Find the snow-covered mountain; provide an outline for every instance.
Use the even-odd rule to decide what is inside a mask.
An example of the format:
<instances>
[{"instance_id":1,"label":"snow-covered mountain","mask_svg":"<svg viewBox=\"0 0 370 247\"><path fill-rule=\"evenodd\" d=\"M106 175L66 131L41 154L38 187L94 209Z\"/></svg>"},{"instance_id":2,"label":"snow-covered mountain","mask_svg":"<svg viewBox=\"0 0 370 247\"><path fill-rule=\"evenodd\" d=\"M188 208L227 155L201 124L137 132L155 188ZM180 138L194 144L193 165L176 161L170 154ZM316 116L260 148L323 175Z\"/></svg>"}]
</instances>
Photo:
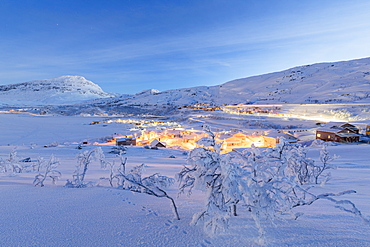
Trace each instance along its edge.
<instances>
[{"instance_id":1,"label":"snow-covered mountain","mask_svg":"<svg viewBox=\"0 0 370 247\"><path fill-rule=\"evenodd\" d=\"M52 105L62 105L78 103L93 99L113 97L113 95L105 92L97 85L81 76L63 76L49 79L31 81L22 83L6 85L0 85L0 105L19 106L29 106Z\"/></svg>"},{"instance_id":2,"label":"snow-covered mountain","mask_svg":"<svg viewBox=\"0 0 370 247\"><path fill-rule=\"evenodd\" d=\"M15 105L54 105L79 103L88 100L97 99L91 102L76 107L89 108L94 107L115 112L118 107L141 107L159 110L163 107L168 108L199 103L215 105L249 103L293 103L298 104L321 103L370 103L370 58L364 58L350 61L327 63L321 63L296 67L282 71L230 81L220 85L208 87L204 86L163 91L153 89L145 90L134 95L126 95L116 96L103 92L99 86L79 76L64 76L45 80L28 82L4 86L0 86L0 104Z\"/></svg>"},{"instance_id":3,"label":"snow-covered mountain","mask_svg":"<svg viewBox=\"0 0 370 247\"><path fill-rule=\"evenodd\" d=\"M141 93L135 95L121 100L118 104L133 105L161 105L165 104L178 105L187 105L197 103L216 104L263 103L339 103L356 102L361 103L370 102L370 58L365 58L356 60L330 63L320 63L312 65L301 66L278 72L234 80L217 86L205 87L206 86L163 91L163 92Z\"/></svg>"}]
</instances>

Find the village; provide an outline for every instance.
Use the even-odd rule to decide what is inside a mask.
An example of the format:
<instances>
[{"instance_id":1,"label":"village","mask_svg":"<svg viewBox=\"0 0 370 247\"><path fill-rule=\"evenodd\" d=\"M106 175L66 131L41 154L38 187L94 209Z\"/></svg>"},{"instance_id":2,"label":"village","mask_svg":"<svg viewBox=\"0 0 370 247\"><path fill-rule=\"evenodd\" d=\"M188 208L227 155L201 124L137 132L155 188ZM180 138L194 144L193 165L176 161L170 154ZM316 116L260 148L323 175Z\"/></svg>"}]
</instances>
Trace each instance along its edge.
<instances>
[{"instance_id":1,"label":"village","mask_svg":"<svg viewBox=\"0 0 370 247\"><path fill-rule=\"evenodd\" d=\"M254 113L260 114L258 113L267 114L278 114L278 111L281 110L282 105L273 105L275 104L267 105L252 105L246 104L248 105L242 104L235 104L233 105L225 105L220 109L225 112L232 114L256 114Z\"/></svg>"},{"instance_id":2,"label":"village","mask_svg":"<svg viewBox=\"0 0 370 247\"><path fill-rule=\"evenodd\" d=\"M253 146L256 147L273 147L283 140L292 143L298 143L304 139L307 141L307 136L302 139L302 132L315 132L310 135L311 140L318 139L326 142L349 143L353 143L368 142L370 135L370 125L366 125L363 133L360 133L360 128L354 124L343 122L330 122L326 123L317 123L315 130L289 130L269 129L251 134L244 131L234 129L217 131L215 133L215 138L217 142L222 143L222 153L227 153L237 149L249 148ZM176 122L170 122L149 120L126 120L119 119L115 120L109 120L105 123L124 123L133 125L126 134L115 134L105 143L98 145L135 146L142 146L153 149L162 148L167 148L191 150L199 146L196 142L207 135L201 129L187 128Z\"/></svg>"}]
</instances>

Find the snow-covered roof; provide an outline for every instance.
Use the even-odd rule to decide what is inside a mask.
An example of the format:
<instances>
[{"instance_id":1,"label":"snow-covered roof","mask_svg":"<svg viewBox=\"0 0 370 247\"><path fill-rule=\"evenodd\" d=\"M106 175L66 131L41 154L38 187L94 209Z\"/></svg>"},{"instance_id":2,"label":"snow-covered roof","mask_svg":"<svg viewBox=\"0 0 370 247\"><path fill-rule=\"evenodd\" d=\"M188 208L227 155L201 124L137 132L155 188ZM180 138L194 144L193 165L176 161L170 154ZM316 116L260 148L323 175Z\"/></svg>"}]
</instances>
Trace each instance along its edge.
<instances>
[{"instance_id":1,"label":"snow-covered roof","mask_svg":"<svg viewBox=\"0 0 370 247\"><path fill-rule=\"evenodd\" d=\"M354 137L361 136L361 135L354 133L336 133L337 136L344 137Z\"/></svg>"},{"instance_id":2,"label":"snow-covered roof","mask_svg":"<svg viewBox=\"0 0 370 247\"><path fill-rule=\"evenodd\" d=\"M329 122L325 124L325 127L330 127L328 128L333 127L340 127L345 124L347 123L345 122Z\"/></svg>"},{"instance_id":3,"label":"snow-covered roof","mask_svg":"<svg viewBox=\"0 0 370 247\"><path fill-rule=\"evenodd\" d=\"M318 128L317 131L319 131L331 133L338 133L342 131L347 129L348 130L352 132L353 132L353 129L352 128L344 127L346 128L336 127L321 127L323 128Z\"/></svg>"},{"instance_id":4,"label":"snow-covered roof","mask_svg":"<svg viewBox=\"0 0 370 247\"><path fill-rule=\"evenodd\" d=\"M268 131L264 136L268 137L277 138L283 137L287 139L298 139L291 134L290 133L282 132L275 130L270 130L272 131Z\"/></svg>"},{"instance_id":5,"label":"snow-covered roof","mask_svg":"<svg viewBox=\"0 0 370 247\"><path fill-rule=\"evenodd\" d=\"M166 134L179 135L183 132L179 130L171 129L173 130L166 130Z\"/></svg>"},{"instance_id":6,"label":"snow-covered roof","mask_svg":"<svg viewBox=\"0 0 370 247\"><path fill-rule=\"evenodd\" d=\"M165 146L166 146L166 143L164 142L160 142L159 140L155 139L149 144L152 146L157 146L159 144Z\"/></svg>"},{"instance_id":7,"label":"snow-covered roof","mask_svg":"<svg viewBox=\"0 0 370 247\"><path fill-rule=\"evenodd\" d=\"M122 138L117 138L116 140L117 142L122 141L132 140L136 140L136 138L134 137L124 137Z\"/></svg>"},{"instance_id":8,"label":"snow-covered roof","mask_svg":"<svg viewBox=\"0 0 370 247\"><path fill-rule=\"evenodd\" d=\"M336 133L340 131L341 130L343 129L339 128L335 128L321 127L323 128L318 128L317 131L319 131L331 133Z\"/></svg>"}]
</instances>

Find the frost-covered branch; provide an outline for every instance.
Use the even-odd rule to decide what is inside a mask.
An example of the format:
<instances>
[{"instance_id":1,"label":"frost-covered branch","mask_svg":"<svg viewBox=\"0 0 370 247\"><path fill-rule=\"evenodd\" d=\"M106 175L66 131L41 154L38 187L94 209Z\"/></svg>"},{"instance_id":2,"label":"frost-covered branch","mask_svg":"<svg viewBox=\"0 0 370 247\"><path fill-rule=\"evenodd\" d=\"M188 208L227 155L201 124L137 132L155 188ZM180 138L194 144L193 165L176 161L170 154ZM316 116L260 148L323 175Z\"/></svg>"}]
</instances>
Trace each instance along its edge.
<instances>
[{"instance_id":1,"label":"frost-covered branch","mask_svg":"<svg viewBox=\"0 0 370 247\"><path fill-rule=\"evenodd\" d=\"M56 170L60 163L59 162L54 156L53 154L45 166L45 170L42 174L41 172L37 175L36 175L34 180L33 183L35 186L39 186L43 187L44 186L44 182L48 177L51 178L53 184L56 184L56 182L61 176L61 172L57 170ZM41 165L39 162L39 166L38 168L39 170L41 169ZM38 160L41 161L41 159Z\"/></svg>"},{"instance_id":2,"label":"frost-covered branch","mask_svg":"<svg viewBox=\"0 0 370 247\"><path fill-rule=\"evenodd\" d=\"M78 158L78 165L76 166L76 170L74 175L72 181L68 180L65 186L68 187L80 188L85 187L88 185L84 180L89 166L92 161L98 159L100 163L101 167L105 169L107 166L104 155L102 149L99 147L88 151L86 151L79 153Z\"/></svg>"},{"instance_id":3,"label":"frost-covered branch","mask_svg":"<svg viewBox=\"0 0 370 247\"><path fill-rule=\"evenodd\" d=\"M137 179L138 177L132 174L125 175L126 174L121 173L120 175L122 176L125 181L125 186L122 188L126 189L126 187L131 191L139 193L146 193L146 194L161 198L163 197L169 199L173 208L174 215L178 221L179 220L180 220L177 207L173 198L168 195L165 191L155 184L161 183L159 184L166 184L166 187L170 178L165 177L158 174L155 174L142 180L141 179Z\"/></svg>"},{"instance_id":4,"label":"frost-covered branch","mask_svg":"<svg viewBox=\"0 0 370 247\"><path fill-rule=\"evenodd\" d=\"M314 165L313 167L313 171L312 171L315 182L317 185L319 182L319 177L322 176L323 172L329 169L333 169L335 167L331 165L330 162L338 158L338 156L334 155L330 155L327 149L327 143L324 143L322 148L320 152L320 158L321 164L319 165Z\"/></svg>"}]
</instances>

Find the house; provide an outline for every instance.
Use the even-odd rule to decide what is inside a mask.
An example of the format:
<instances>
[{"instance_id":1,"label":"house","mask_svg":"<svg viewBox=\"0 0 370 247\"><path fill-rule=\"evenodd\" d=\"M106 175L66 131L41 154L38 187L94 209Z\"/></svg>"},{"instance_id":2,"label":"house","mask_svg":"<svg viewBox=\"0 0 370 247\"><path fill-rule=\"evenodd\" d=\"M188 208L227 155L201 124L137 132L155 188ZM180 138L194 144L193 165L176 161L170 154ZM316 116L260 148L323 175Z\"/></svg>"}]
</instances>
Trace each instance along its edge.
<instances>
[{"instance_id":1,"label":"house","mask_svg":"<svg viewBox=\"0 0 370 247\"><path fill-rule=\"evenodd\" d=\"M285 141L289 143L297 143L298 141L298 140L295 136L290 133L283 133L277 138L277 142L278 144L283 137Z\"/></svg>"},{"instance_id":2,"label":"house","mask_svg":"<svg viewBox=\"0 0 370 247\"><path fill-rule=\"evenodd\" d=\"M117 138L116 141L116 145L118 146L122 145L127 146L136 146L136 138L134 137L127 137L123 138Z\"/></svg>"},{"instance_id":3,"label":"house","mask_svg":"<svg viewBox=\"0 0 370 247\"><path fill-rule=\"evenodd\" d=\"M247 137L249 136L243 133L239 132L232 135L229 133L221 135L218 136L218 139L223 142L222 148L225 149L237 148L250 147L252 143L252 141Z\"/></svg>"},{"instance_id":4,"label":"house","mask_svg":"<svg viewBox=\"0 0 370 247\"><path fill-rule=\"evenodd\" d=\"M357 134L359 134L359 128L358 128L354 125L347 123L344 124L339 127L351 129L352 130Z\"/></svg>"},{"instance_id":5,"label":"house","mask_svg":"<svg viewBox=\"0 0 370 247\"><path fill-rule=\"evenodd\" d=\"M181 131L179 130L172 129L174 130L166 130L165 133L166 138L180 138L181 136Z\"/></svg>"},{"instance_id":6,"label":"house","mask_svg":"<svg viewBox=\"0 0 370 247\"><path fill-rule=\"evenodd\" d=\"M154 139L150 144L150 146L155 147L164 147L164 148L166 147L166 143L162 142L158 141L160 140Z\"/></svg>"},{"instance_id":7,"label":"house","mask_svg":"<svg viewBox=\"0 0 370 247\"><path fill-rule=\"evenodd\" d=\"M281 142L281 141L283 138L285 142L292 143L297 143L298 139L293 135L287 132L280 131L276 130L269 130L265 132L264 139L264 143L265 141L264 147L272 147L276 146L276 144Z\"/></svg>"},{"instance_id":8,"label":"house","mask_svg":"<svg viewBox=\"0 0 370 247\"><path fill-rule=\"evenodd\" d=\"M138 140L136 144L139 146L149 145L149 140L139 140L139 142Z\"/></svg>"},{"instance_id":9,"label":"house","mask_svg":"<svg viewBox=\"0 0 370 247\"><path fill-rule=\"evenodd\" d=\"M365 132L366 136L369 136L370 138L370 125L367 125L366 128L366 134Z\"/></svg>"},{"instance_id":10,"label":"house","mask_svg":"<svg viewBox=\"0 0 370 247\"><path fill-rule=\"evenodd\" d=\"M359 130L356 126L353 125L348 123L343 123L331 122L324 125L326 126L318 129L317 128L316 135L316 139L319 139L324 141L345 142L345 143L352 142L358 142L360 137Z\"/></svg>"}]
</instances>

